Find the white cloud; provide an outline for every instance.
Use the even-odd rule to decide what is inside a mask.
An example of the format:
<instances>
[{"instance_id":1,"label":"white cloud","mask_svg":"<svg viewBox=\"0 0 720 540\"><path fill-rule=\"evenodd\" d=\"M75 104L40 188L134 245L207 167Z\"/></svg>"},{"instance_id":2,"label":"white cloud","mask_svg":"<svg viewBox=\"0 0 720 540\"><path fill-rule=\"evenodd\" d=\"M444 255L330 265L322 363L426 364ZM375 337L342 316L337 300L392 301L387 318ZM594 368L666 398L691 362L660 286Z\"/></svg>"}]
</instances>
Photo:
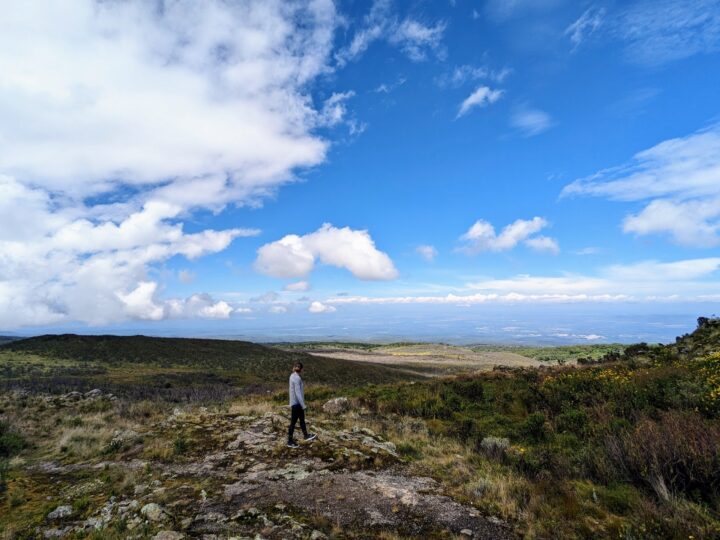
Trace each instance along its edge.
<instances>
[{"instance_id":1,"label":"white cloud","mask_svg":"<svg viewBox=\"0 0 720 540\"><path fill-rule=\"evenodd\" d=\"M307 281L301 281L288 284L284 287L284 291L297 292L302 292L307 291L311 288Z\"/></svg>"},{"instance_id":2,"label":"white cloud","mask_svg":"<svg viewBox=\"0 0 720 540\"><path fill-rule=\"evenodd\" d=\"M653 280L672 281L678 281L691 280L711 276L720 269L720 257L711 258L691 259L664 263L656 261L645 261L638 263L626 265L612 265L606 271L607 275L614 280L633 281Z\"/></svg>"},{"instance_id":3,"label":"white cloud","mask_svg":"<svg viewBox=\"0 0 720 540\"><path fill-rule=\"evenodd\" d=\"M549 223L544 219L537 216L530 220L519 219L504 228L498 236L493 225L484 220L477 220L467 232L459 238L466 243L460 250L470 254L474 254L486 251L504 251L512 249L519 243L524 241L530 247L537 250L553 251L558 248L556 240L546 237L538 237L531 239L530 237L546 227Z\"/></svg>"},{"instance_id":4,"label":"white cloud","mask_svg":"<svg viewBox=\"0 0 720 540\"><path fill-rule=\"evenodd\" d=\"M560 249L557 240L546 236L539 236L531 238L524 241L525 244L532 249L541 252L546 252L557 255L560 251Z\"/></svg>"},{"instance_id":5,"label":"white cloud","mask_svg":"<svg viewBox=\"0 0 720 540\"><path fill-rule=\"evenodd\" d=\"M524 136L529 137L537 135L549 129L553 124L551 116L547 113L539 109L527 108L523 107L515 111L512 115L510 121L511 125L522 132Z\"/></svg>"},{"instance_id":6,"label":"white cloud","mask_svg":"<svg viewBox=\"0 0 720 540\"><path fill-rule=\"evenodd\" d=\"M227 319L234 310L226 301L215 301L209 294L195 294L185 300L168 300L166 309L169 313L169 317L188 318L192 318L197 317L209 319Z\"/></svg>"},{"instance_id":7,"label":"white cloud","mask_svg":"<svg viewBox=\"0 0 720 540\"><path fill-rule=\"evenodd\" d=\"M253 1L238 4L212 0L165 3L161 11L153 2L100 2L77 0L73 2L16 2L5 7L0 23L0 141L0 326L9 327L73 320L97 325L129 318L155 319L178 315L225 317L229 306L198 295L169 304L161 299L162 286L148 277L154 266L178 255L191 259L224 250L234 238L257 234L253 229L206 230L187 235L180 220L199 207L216 211L228 204L253 204L292 178L297 168L320 164L329 145L312 131L340 114L341 98L319 112L313 109L309 88L314 79L326 73L338 18L331 0L301 1L293 4Z\"/></svg>"},{"instance_id":8,"label":"white cloud","mask_svg":"<svg viewBox=\"0 0 720 540\"><path fill-rule=\"evenodd\" d=\"M324 103L320 115L321 123L328 126L334 126L344 121L347 114L347 107L345 102L356 95L354 91L349 91L342 93L333 93Z\"/></svg>"},{"instance_id":9,"label":"white cloud","mask_svg":"<svg viewBox=\"0 0 720 540\"><path fill-rule=\"evenodd\" d=\"M330 305L324 304L318 301L313 301L310 305L308 309L309 313L331 313L336 311L335 307Z\"/></svg>"},{"instance_id":10,"label":"white cloud","mask_svg":"<svg viewBox=\"0 0 720 540\"><path fill-rule=\"evenodd\" d=\"M258 249L258 256L255 262L255 268L258 272L278 278L301 278L307 276L314 267L317 258L325 264L347 269L357 278L365 280L389 280L397 277L397 271L388 255L378 250L368 232L363 230L353 230L348 227L337 228L325 223L319 230L303 236L289 235L277 241L265 245Z\"/></svg>"},{"instance_id":11,"label":"white cloud","mask_svg":"<svg viewBox=\"0 0 720 540\"><path fill-rule=\"evenodd\" d=\"M437 304L466 305L494 303L568 303L601 302L641 302L716 301L720 296L720 282L716 279L720 270L720 258L707 258L667 262L647 261L626 265L615 265L604 268L595 276L581 275L543 276L520 275L505 279L491 279L467 284L468 294L449 294L441 296L394 296L388 297L338 296L325 300L325 304Z\"/></svg>"},{"instance_id":12,"label":"white cloud","mask_svg":"<svg viewBox=\"0 0 720 540\"><path fill-rule=\"evenodd\" d=\"M587 9L584 13L565 30L565 35L567 35L575 48L579 47L583 41L593 34L602 24L606 13L605 8L592 7Z\"/></svg>"},{"instance_id":13,"label":"white cloud","mask_svg":"<svg viewBox=\"0 0 720 540\"><path fill-rule=\"evenodd\" d=\"M626 53L631 60L644 64L656 65L703 53L712 53L720 50L720 0L645 0L639 2L635 2L622 9L614 22L614 34L626 43Z\"/></svg>"},{"instance_id":14,"label":"white cloud","mask_svg":"<svg viewBox=\"0 0 720 540\"><path fill-rule=\"evenodd\" d=\"M641 211L637 214L627 216L623 222L623 231L639 235L658 234L667 233L677 244L698 247L712 247L720 244L720 238L717 234L720 230L720 198L686 201L655 200L651 202Z\"/></svg>"},{"instance_id":15,"label":"white cloud","mask_svg":"<svg viewBox=\"0 0 720 540\"><path fill-rule=\"evenodd\" d=\"M437 250L434 246L430 245L421 245L416 247L416 252L424 259L429 262L433 261L438 254Z\"/></svg>"},{"instance_id":16,"label":"white cloud","mask_svg":"<svg viewBox=\"0 0 720 540\"><path fill-rule=\"evenodd\" d=\"M503 96L503 90L492 89L486 86L480 86L463 101L460 106L457 115L457 119L467 113L472 109L478 107L484 107L497 101Z\"/></svg>"},{"instance_id":17,"label":"white cloud","mask_svg":"<svg viewBox=\"0 0 720 540\"><path fill-rule=\"evenodd\" d=\"M720 245L720 124L684 137L667 140L636 154L632 162L623 166L602 171L590 177L577 180L563 188L561 196L582 195L599 196L621 201L650 201L641 211L625 218L622 228L627 232L639 235L656 234L668 234L676 243L687 246L706 247Z\"/></svg>"},{"instance_id":18,"label":"white cloud","mask_svg":"<svg viewBox=\"0 0 720 540\"><path fill-rule=\"evenodd\" d=\"M406 78L401 76L393 83L383 83L376 87L375 92L378 93L382 93L387 94L393 91L399 87L405 84L407 80Z\"/></svg>"},{"instance_id":19,"label":"white cloud","mask_svg":"<svg viewBox=\"0 0 720 540\"><path fill-rule=\"evenodd\" d=\"M248 314L253 312L254 311L250 308L244 307L237 307L239 308L235 308L234 312L237 313L244 314Z\"/></svg>"},{"instance_id":20,"label":"white cloud","mask_svg":"<svg viewBox=\"0 0 720 540\"><path fill-rule=\"evenodd\" d=\"M589 247L582 248L575 251L573 253L577 255L583 255L581 256L589 255L593 255L597 254L601 252L601 249L597 247L591 246L587 246Z\"/></svg>"},{"instance_id":21,"label":"white cloud","mask_svg":"<svg viewBox=\"0 0 720 540\"><path fill-rule=\"evenodd\" d=\"M393 44L397 44L407 55L412 60L418 62L426 59L428 51L432 51L439 56L444 56L440 46L443 35L446 28L446 23L442 21L430 26L424 24L418 21L410 19L404 19L396 28L392 30L388 41Z\"/></svg>"},{"instance_id":22,"label":"white cloud","mask_svg":"<svg viewBox=\"0 0 720 540\"><path fill-rule=\"evenodd\" d=\"M436 84L441 87L449 87L456 88L461 86L467 82L479 80L486 80L501 83L511 74L512 70L507 67L497 71L484 66L475 66L466 64L464 65L456 66L452 71L441 75L435 79Z\"/></svg>"},{"instance_id":23,"label":"white cloud","mask_svg":"<svg viewBox=\"0 0 720 540\"><path fill-rule=\"evenodd\" d=\"M269 312L275 314L282 314L287 313L288 310L286 306L277 305L269 308Z\"/></svg>"},{"instance_id":24,"label":"white cloud","mask_svg":"<svg viewBox=\"0 0 720 540\"><path fill-rule=\"evenodd\" d=\"M225 301L216 301L208 294L196 294L186 299L172 299L165 301L158 300L156 293L158 285L154 282L140 282L136 288L126 294L116 293L124 305L125 314L130 317L143 320L160 320L170 318L193 318L197 317L209 319L228 319L233 310Z\"/></svg>"},{"instance_id":25,"label":"white cloud","mask_svg":"<svg viewBox=\"0 0 720 540\"><path fill-rule=\"evenodd\" d=\"M337 52L335 56L337 62L341 66L360 57L375 42L382 40L399 48L413 61L421 61L426 59L429 53L433 53L441 58L444 54L441 41L447 24L442 21L430 25L408 17L400 20L393 10L391 0L375 0L369 12L363 19L362 25L355 32L349 44Z\"/></svg>"}]
</instances>

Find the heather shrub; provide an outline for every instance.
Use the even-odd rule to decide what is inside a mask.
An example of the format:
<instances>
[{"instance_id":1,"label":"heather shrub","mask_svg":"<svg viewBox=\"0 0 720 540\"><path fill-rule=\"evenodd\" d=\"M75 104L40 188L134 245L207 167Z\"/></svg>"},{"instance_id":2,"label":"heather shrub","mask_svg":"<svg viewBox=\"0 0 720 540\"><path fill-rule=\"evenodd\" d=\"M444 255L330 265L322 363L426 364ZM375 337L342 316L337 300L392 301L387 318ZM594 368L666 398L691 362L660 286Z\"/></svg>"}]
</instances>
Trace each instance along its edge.
<instances>
[{"instance_id":1,"label":"heather shrub","mask_svg":"<svg viewBox=\"0 0 720 540\"><path fill-rule=\"evenodd\" d=\"M609 457L630 481L650 487L660 499L667 499L676 494L682 494L692 499L703 499L714 502L720 492L720 451L717 444L720 439L720 426L704 419L697 413L672 411L660 414L659 419L643 418L630 430L618 435L609 436L606 441L606 450Z\"/></svg>"}]
</instances>

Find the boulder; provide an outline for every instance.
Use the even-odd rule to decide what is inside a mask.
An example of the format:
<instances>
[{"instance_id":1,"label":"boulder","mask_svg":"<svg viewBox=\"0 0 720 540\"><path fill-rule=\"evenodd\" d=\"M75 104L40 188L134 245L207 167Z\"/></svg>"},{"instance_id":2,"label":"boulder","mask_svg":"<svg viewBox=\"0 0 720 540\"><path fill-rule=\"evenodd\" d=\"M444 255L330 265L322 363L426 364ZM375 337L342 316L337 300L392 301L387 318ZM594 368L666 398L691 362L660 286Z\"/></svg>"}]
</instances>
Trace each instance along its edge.
<instances>
[{"instance_id":1,"label":"boulder","mask_svg":"<svg viewBox=\"0 0 720 540\"><path fill-rule=\"evenodd\" d=\"M148 503L141 508L141 514L151 521L161 521L165 519L165 513L162 507L156 503Z\"/></svg>"},{"instance_id":2,"label":"boulder","mask_svg":"<svg viewBox=\"0 0 720 540\"><path fill-rule=\"evenodd\" d=\"M47 520L57 520L65 518L71 516L73 512L72 507L67 505L61 505L63 506L58 506L55 510L51 511L47 516Z\"/></svg>"},{"instance_id":3,"label":"boulder","mask_svg":"<svg viewBox=\"0 0 720 540\"><path fill-rule=\"evenodd\" d=\"M344 413L350 410L351 404L347 397L337 397L339 398L334 398L326 402L322 407L323 411L328 414L335 415Z\"/></svg>"}]
</instances>

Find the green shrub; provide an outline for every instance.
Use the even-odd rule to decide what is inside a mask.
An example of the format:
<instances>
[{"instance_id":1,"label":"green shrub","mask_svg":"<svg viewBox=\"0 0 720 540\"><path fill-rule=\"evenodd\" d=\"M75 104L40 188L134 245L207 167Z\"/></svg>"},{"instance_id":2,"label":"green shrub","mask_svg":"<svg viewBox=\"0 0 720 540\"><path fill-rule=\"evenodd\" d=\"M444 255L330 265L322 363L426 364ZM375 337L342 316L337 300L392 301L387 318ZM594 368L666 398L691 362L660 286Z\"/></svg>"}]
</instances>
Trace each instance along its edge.
<instances>
[{"instance_id":1,"label":"green shrub","mask_svg":"<svg viewBox=\"0 0 720 540\"><path fill-rule=\"evenodd\" d=\"M536 412L529 415L520 427L520 434L527 439L533 441L538 442L543 440L547 437L546 420L544 413Z\"/></svg>"},{"instance_id":2,"label":"green shrub","mask_svg":"<svg viewBox=\"0 0 720 540\"><path fill-rule=\"evenodd\" d=\"M587 413L581 409L571 409L555 418L556 430L560 433L570 433L582 436L585 434L588 428L588 421L589 421Z\"/></svg>"},{"instance_id":3,"label":"green shrub","mask_svg":"<svg viewBox=\"0 0 720 540\"><path fill-rule=\"evenodd\" d=\"M181 455L185 454L188 450L190 445L188 440L182 435L180 435L174 440L173 445L173 451L175 455Z\"/></svg>"},{"instance_id":4,"label":"green shrub","mask_svg":"<svg viewBox=\"0 0 720 540\"><path fill-rule=\"evenodd\" d=\"M0 421L0 458L9 458L18 454L22 451L26 444L22 436L12 429L8 422Z\"/></svg>"},{"instance_id":5,"label":"green shrub","mask_svg":"<svg viewBox=\"0 0 720 540\"><path fill-rule=\"evenodd\" d=\"M397 444L396 448L398 453L402 456L406 458L413 459L419 459L422 455L419 449L411 443L407 442L402 442Z\"/></svg>"}]
</instances>

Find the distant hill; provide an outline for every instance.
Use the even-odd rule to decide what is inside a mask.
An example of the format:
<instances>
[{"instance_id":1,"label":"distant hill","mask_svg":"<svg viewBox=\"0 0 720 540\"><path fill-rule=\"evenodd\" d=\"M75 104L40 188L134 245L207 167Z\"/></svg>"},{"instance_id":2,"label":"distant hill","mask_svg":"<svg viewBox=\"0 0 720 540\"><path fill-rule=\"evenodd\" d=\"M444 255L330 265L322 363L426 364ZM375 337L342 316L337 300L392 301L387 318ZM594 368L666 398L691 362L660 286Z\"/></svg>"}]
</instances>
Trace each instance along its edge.
<instances>
[{"instance_id":1,"label":"distant hill","mask_svg":"<svg viewBox=\"0 0 720 540\"><path fill-rule=\"evenodd\" d=\"M111 368L123 365L137 365L139 371L150 366L182 370L221 372L228 376L250 382L265 383L285 383L293 363L300 360L305 366L308 379L314 382L335 385L353 385L367 383L382 383L417 379L422 377L393 367L371 365L345 360L326 358L301 352L287 351L272 347L243 341L177 338L165 338L142 336L84 335L65 334L61 335L46 335L8 342L0 345L0 352L32 354L48 359L66 360Z\"/></svg>"},{"instance_id":2,"label":"distant hill","mask_svg":"<svg viewBox=\"0 0 720 540\"><path fill-rule=\"evenodd\" d=\"M715 318L699 317L697 321L699 326L691 333L676 338L676 343L669 346L679 354L695 357L700 356L714 352L720 349L720 318Z\"/></svg>"},{"instance_id":3,"label":"distant hill","mask_svg":"<svg viewBox=\"0 0 720 540\"><path fill-rule=\"evenodd\" d=\"M0 345L13 341L21 339L22 338L11 336L6 336L0 335Z\"/></svg>"}]
</instances>

